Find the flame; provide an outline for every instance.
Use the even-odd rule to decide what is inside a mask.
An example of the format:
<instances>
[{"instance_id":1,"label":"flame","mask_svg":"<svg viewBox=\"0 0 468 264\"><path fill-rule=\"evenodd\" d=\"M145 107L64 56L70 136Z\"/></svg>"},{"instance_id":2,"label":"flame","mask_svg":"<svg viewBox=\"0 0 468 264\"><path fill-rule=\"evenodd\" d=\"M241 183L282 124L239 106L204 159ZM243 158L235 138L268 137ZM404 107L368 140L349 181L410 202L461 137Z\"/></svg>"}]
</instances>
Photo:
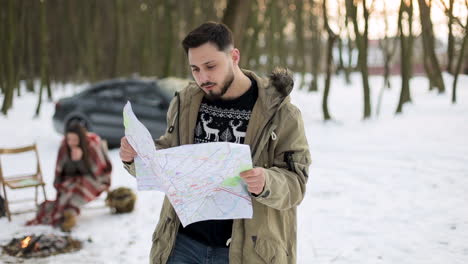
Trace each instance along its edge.
<instances>
[{"instance_id":1,"label":"flame","mask_svg":"<svg viewBox=\"0 0 468 264\"><path fill-rule=\"evenodd\" d=\"M21 241L21 248L26 248L31 240L31 237L29 236L27 237Z\"/></svg>"}]
</instances>

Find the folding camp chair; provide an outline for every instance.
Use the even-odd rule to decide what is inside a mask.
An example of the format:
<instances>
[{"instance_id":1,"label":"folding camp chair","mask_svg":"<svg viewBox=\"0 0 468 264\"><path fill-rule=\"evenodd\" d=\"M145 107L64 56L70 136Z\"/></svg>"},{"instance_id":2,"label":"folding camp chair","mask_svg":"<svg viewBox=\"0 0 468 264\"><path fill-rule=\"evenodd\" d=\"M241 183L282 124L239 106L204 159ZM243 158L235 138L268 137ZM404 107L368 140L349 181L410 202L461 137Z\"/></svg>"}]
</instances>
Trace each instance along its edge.
<instances>
[{"instance_id":1,"label":"folding camp chair","mask_svg":"<svg viewBox=\"0 0 468 264\"><path fill-rule=\"evenodd\" d=\"M11 215L16 214L33 211L31 210L11 213L9 204L15 202L31 201L33 199L25 199L21 200L9 201L6 190L9 188L13 190L26 188L35 187L35 198L36 210L39 205L38 200L38 187L41 186L43 191L44 200L46 200L45 184L42 178L42 174L40 166L40 162L37 148L36 144L18 148L0 148L0 183L2 186L5 202L6 213L10 222L11 220ZM14 155L29 152L34 152L36 161L37 163L36 172L32 174L22 175L13 175L8 177L4 175L3 176L1 156L4 155L14 156ZM4 168L6 164L4 162L3 166Z\"/></svg>"}]
</instances>

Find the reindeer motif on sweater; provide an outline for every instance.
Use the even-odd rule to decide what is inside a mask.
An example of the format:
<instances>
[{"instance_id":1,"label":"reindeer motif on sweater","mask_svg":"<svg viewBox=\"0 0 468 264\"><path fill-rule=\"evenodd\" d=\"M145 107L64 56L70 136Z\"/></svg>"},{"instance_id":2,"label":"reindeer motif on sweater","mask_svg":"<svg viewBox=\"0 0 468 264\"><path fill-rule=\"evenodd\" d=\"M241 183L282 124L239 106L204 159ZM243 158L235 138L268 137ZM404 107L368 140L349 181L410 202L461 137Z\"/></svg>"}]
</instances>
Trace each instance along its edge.
<instances>
[{"instance_id":1,"label":"reindeer motif on sweater","mask_svg":"<svg viewBox=\"0 0 468 264\"><path fill-rule=\"evenodd\" d=\"M229 101L223 100L211 101L205 98L202 101L199 109L197 121L194 132L194 143L223 142L229 142L243 144L245 137L252 110L257 98L257 89L256 84L250 88L250 90L240 97L234 100Z\"/></svg>"}]
</instances>

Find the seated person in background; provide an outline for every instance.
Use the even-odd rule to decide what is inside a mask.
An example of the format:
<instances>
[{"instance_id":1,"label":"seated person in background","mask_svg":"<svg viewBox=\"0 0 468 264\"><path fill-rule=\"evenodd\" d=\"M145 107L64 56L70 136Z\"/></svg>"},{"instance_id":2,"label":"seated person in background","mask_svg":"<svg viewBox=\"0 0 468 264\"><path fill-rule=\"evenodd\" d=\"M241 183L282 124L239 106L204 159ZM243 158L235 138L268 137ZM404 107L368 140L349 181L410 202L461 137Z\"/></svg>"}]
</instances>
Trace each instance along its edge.
<instances>
[{"instance_id":1,"label":"seated person in background","mask_svg":"<svg viewBox=\"0 0 468 264\"><path fill-rule=\"evenodd\" d=\"M80 212L80 207L98 197L103 191L108 190L110 183L110 175L112 170L112 166L108 158L107 153L103 150L101 140L99 136L93 133L87 132L83 126L76 122L67 127L65 137L61 144L59 151L56 165L54 185L57 192L56 201L46 201L40 205L39 209L35 218L27 222L27 225L44 224L49 225L58 226L64 231L70 231L72 227L76 225L76 217Z\"/></svg>"}]
</instances>

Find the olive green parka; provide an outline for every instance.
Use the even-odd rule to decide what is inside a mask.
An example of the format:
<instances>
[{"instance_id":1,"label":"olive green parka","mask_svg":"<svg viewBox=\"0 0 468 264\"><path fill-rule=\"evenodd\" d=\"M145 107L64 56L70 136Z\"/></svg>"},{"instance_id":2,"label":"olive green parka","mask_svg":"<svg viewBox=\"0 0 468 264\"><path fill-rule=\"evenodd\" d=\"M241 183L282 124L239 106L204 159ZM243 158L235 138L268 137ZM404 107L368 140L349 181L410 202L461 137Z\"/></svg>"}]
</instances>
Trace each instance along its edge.
<instances>
[{"instance_id":1,"label":"olive green parka","mask_svg":"<svg viewBox=\"0 0 468 264\"><path fill-rule=\"evenodd\" d=\"M255 79L258 86L258 98L253 110L248 126L244 143L251 147L253 166L265 168L266 183L263 192L257 196L252 195L253 219L234 219L229 254L229 263L234 264L277 263L283 264L296 263L296 238L297 228L296 209L303 199L305 194L309 166L311 160L303 123L300 111L290 101L289 95L293 87L293 81L291 75L285 69L277 69L267 78L261 78L252 72L244 70L244 74ZM195 83L191 83L172 100L167 114L168 128L166 133L155 142L159 149L194 143L194 133L198 112L204 93ZM173 249L180 222L169 200L165 197L158 224L153 234L150 256L150 263L166 263ZM135 175L134 163L123 165L131 174Z\"/></svg>"}]
</instances>

